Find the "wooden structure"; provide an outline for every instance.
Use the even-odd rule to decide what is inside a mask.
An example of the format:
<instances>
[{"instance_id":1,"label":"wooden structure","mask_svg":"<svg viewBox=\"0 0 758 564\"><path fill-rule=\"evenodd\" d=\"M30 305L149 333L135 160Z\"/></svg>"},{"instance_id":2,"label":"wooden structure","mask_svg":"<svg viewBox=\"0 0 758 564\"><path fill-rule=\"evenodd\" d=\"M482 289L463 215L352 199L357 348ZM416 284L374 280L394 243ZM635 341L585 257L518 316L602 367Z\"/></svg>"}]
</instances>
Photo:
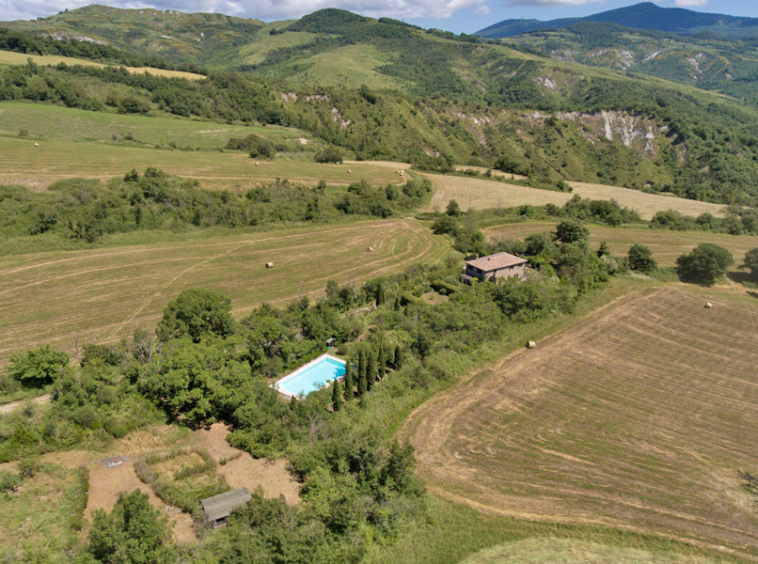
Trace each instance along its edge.
<instances>
[{"instance_id":1,"label":"wooden structure","mask_svg":"<svg viewBox=\"0 0 758 564\"><path fill-rule=\"evenodd\" d=\"M206 499L200 502L202 507L204 519L206 524L209 528L216 529L227 524L228 518L235 509L251 501L251 496L247 488L243 487L238 489L229 491Z\"/></svg>"},{"instance_id":2,"label":"wooden structure","mask_svg":"<svg viewBox=\"0 0 758 564\"><path fill-rule=\"evenodd\" d=\"M527 260L504 252L496 254L475 259L466 262L465 272L462 276L464 281L470 282L476 279L482 281L491 281L496 282L504 279L516 277L520 280L525 280L527 277Z\"/></svg>"}]
</instances>

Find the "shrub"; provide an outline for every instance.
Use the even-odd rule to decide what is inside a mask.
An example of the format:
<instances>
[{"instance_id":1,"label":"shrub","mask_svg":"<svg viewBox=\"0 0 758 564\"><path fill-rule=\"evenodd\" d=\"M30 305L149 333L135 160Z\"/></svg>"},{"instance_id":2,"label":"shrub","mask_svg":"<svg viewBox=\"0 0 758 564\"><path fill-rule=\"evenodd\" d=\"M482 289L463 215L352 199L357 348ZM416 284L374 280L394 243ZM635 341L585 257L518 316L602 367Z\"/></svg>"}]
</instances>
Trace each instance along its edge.
<instances>
[{"instance_id":1,"label":"shrub","mask_svg":"<svg viewBox=\"0 0 758 564\"><path fill-rule=\"evenodd\" d=\"M754 278L758 277L758 248L754 248L746 253L743 265L740 267L750 270L751 274Z\"/></svg>"},{"instance_id":2,"label":"shrub","mask_svg":"<svg viewBox=\"0 0 758 564\"><path fill-rule=\"evenodd\" d=\"M652 254L649 248L635 243L628 251L628 260L629 268L632 270L648 273L656 269L657 265L656 261L652 258Z\"/></svg>"},{"instance_id":3,"label":"shrub","mask_svg":"<svg viewBox=\"0 0 758 564\"><path fill-rule=\"evenodd\" d=\"M682 255L677 259L676 266L677 273L682 281L712 285L719 277L724 275L729 267L733 264L733 255L726 249L714 244L702 243L690 253Z\"/></svg>"},{"instance_id":4,"label":"shrub","mask_svg":"<svg viewBox=\"0 0 758 564\"><path fill-rule=\"evenodd\" d=\"M589 231L583 224L581 221L574 219L569 219L560 223L556 228L556 233L558 240L564 243L586 242L589 237Z\"/></svg>"},{"instance_id":5,"label":"shrub","mask_svg":"<svg viewBox=\"0 0 758 564\"><path fill-rule=\"evenodd\" d=\"M328 147L314 156L315 162L322 163L329 163L338 164L343 162L343 157L341 152L335 148L331 147Z\"/></svg>"},{"instance_id":6,"label":"shrub","mask_svg":"<svg viewBox=\"0 0 758 564\"><path fill-rule=\"evenodd\" d=\"M196 344L205 334L213 334L223 337L230 335L233 331L233 320L230 313L231 309L231 301L226 297L211 291L200 289L192 289L182 292L175 301L170 302L164 311L164 315L156 330L158 337L163 341L188 334Z\"/></svg>"},{"instance_id":7,"label":"shrub","mask_svg":"<svg viewBox=\"0 0 758 564\"><path fill-rule=\"evenodd\" d=\"M41 387L52 383L62 376L69 361L69 357L66 353L54 350L48 344L24 353L11 356L12 363L9 369L10 376L28 387Z\"/></svg>"}]
</instances>

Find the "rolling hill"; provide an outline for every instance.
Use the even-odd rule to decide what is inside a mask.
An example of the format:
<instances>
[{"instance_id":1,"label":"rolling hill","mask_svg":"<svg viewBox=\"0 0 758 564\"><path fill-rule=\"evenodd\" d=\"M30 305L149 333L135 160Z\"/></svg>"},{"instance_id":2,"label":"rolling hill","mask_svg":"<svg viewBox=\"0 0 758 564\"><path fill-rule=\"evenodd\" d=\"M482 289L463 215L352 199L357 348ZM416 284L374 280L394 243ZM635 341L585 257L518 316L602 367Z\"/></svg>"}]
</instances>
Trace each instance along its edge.
<instances>
[{"instance_id":1,"label":"rolling hill","mask_svg":"<svg viewBox=\"0 0 758 564\"><path fill-rule=\"evenodd\" d=\"M714 33L731 37L745 37L758 35L758 18L740 17L711 13L703 13L681 8L663 8L651 2L646 2L631 6L607 11L581 18L566 18L547 21L510 19L502 21L480 30L476 34L482 37L490 38L509 37L536 30L563 28L579 22L600 22L620 25L630 28L663 31L687 35L702 33Z\"/></svg>"},{"instance_id":2,"label":"rolling hill","mask_svg":"<svg viewBox=\"0 0 758 564\"><path fill-rule=\"evenodd\" d=\"M350 158L410 161L426 169L447 170L455 163L498 168L527 176L538 182L583 181L663 192L721 204L748 204L758 200L758 192L752 181L758 174L758 111L740 101L656 77L628 74L624 69L589 67L580 60L557 60L518 45L512 47L434 30L424 30L391 19L373 19L334 9L321 10L294 21L268 23L200 14L188 15L150 10L118 10L93 6L34 21L2 24L31 37L56 36L102 41L126 53L159 54L175 65L201 62L211 71L206 80L188 81L135 77L109 69L85 69L63 65L55 67L13 67L0 76L0 99L56 103L89 110L175 116L236 124L270 124L297 127L323 142L341 147Z\"/></svg>"}]
</instances>

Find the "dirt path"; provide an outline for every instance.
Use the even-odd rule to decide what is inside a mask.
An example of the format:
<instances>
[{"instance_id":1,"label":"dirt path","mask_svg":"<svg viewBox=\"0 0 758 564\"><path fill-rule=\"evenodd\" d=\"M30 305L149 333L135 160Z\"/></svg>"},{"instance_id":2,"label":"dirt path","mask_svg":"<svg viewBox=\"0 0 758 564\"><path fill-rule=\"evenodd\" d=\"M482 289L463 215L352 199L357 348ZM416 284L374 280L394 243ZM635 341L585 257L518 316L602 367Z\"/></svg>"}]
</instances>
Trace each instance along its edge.
<instances>
[{"instance_id":1,"label":"dirt path","mask_svg":"<svg viewBox=\"0 0 758 564\"><path fill-rule=\"evenodd\" d=\"M29 402L36 405L48 403L51 398L50 394L40 396L30 399L21 400L1 405L0 406L0 415L8 414L13 411Z\"/></svg>"}]
</instances>

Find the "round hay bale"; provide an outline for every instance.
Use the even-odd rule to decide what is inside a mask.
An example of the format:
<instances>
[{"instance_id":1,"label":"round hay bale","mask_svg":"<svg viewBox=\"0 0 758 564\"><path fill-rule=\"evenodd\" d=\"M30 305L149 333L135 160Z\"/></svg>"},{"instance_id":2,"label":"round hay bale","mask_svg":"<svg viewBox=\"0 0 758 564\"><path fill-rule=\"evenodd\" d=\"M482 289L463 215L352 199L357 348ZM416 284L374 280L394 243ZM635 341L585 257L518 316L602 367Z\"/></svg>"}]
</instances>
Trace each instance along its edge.
<instances>
[{"instance_id":1,"label":"round hay bale","mask_svg":"<svg viewBox=\"0 0 758 564\"><path fill-rule=\"evenodd\" d=\"M265 265L266 268L269 269L273 268L274 267L274 263L272 262L267 262Z\"/></svg>"},{"instance_id":2,"label":"round hay bale","mask_svg":"<svg viewBox=\"0 0 758 564\"><path fill-rule=\"evenodd\" d=\"M351 169L348 169L347 172L349 174L352 172Z\"/></svg>"},{"instance_id":3,"label":"round hay bale","mask_svg":"<svg viewBox=\"0 0 758 564\"><path fill-rule=\"evenodd\" d=\"M708 302L705 304L705 308L707 309L711 309L713 306L714 305L710 302Z\"/></svg>"},{"instance_id":4,"label":"round hay bale","mask_svg":"<svg viewBox=\"0 0 758 564\"><path fill-rule=\"evenodd\" d=\"M372 252L374 251L373 247L369 246L367 249L367 252Z\"/></svg>"},{"instance_id":5,"label":"round hay bale","mask_svg":"<svg viewBox=\"0 0 758 564\"><path fill-rule=\"evenodd\" d=\"M527 348L530 349L535 349L537 345L538 344L534 341L528 341L526 345Z\"/></svg>"},{"instance_id":6,"label":"round hay bale","mask_svg":"<svg viewBox=\"0 0 758 564\"><path fill-rule=\"evenodd\" d=\"M34 147L39 147L39 143L35 142L34 145Z\"/></svg>"},{"instance_id":7,"label":"round hay bale","mask_svg":"<svg viewBox=\"0 0 758 564\"><path fill-rule=\"evenodd\" d=\"M261 164L259 162L255 162L255 166L259 166Z\"/></svg>"}]
</instances>

